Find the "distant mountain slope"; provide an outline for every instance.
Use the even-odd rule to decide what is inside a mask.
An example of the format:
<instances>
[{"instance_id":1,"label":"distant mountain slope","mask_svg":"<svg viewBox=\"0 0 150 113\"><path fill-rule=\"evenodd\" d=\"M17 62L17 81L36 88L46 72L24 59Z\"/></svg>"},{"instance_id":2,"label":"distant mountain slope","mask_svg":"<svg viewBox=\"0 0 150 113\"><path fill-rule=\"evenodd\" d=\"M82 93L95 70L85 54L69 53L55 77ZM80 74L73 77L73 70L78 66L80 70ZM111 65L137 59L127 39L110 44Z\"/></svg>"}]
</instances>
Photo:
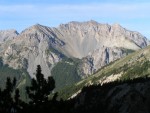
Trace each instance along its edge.
<instances>
[{"instance_id":1,"label":"distant mountain slope","mask_svg":"<svg viewBox=\"0 0 150 113\"><path fill-rule=\"evenodd\" d=\"M81 90L84 86L87 86L95 84L103 84L119 80L123 80L121 81L132 79L130 80L140 77L150 77L150 46L147 47L131 54L118 60L114 61L100 69L94 74L83 80L71 86L66 87L64 90L60 91L60 96L61 94L62 98L67 98L76 96ZM70 89L72 90L67 90Z\"/></svg>"}]
</instances>

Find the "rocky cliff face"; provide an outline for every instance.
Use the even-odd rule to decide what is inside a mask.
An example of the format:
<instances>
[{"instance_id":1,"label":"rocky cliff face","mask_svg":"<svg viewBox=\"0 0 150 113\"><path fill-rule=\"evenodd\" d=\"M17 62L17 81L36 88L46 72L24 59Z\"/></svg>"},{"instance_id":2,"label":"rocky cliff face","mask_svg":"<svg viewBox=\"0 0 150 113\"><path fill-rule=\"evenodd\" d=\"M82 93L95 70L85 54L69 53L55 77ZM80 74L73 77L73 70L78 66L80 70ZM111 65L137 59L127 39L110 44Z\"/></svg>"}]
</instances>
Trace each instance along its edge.
<instances>
[{"instance_id":1,"label":"rocky cliff face","mask_svg":"<svg viewBox=\"0 0 150 113\"><path fill-rule=\"evenodd\" d=\"M30 75L33 76L36 68L36 65L40 64L42 68L43 72L46 76L49 76L51 70L56 63L60 61L65 57L78 58L82 60L82 63L80 67L82 71L82 75L87 75L91 74L103 66L113 61L126 55L128 53L123 49L128 50L137 50L146 46L149 45L149 41L143 36L140 33L127 30L119 25L117 24L112 25L105 24L101 24L94 21L90 21L86 22L71 22L67 24L62 24L56 28L52 28L44 26L38 24L26 29L21 33L18 36L16 32L10 33L9 37L6 35L1 35L4 31L0 32L1 41L6 40L5 43L1 44L0 50L0 55L3 59L4 63L5 63L14 68L23 68L27 69ZM12 41L7 41L8 38ZM10 38L14 36L16 38Z\"/></svg>"},{"instance_id":2,"label":"rocky cliff face","mask_svg":"<svg viewBox=\"0 0 150 113\"><path fill-rule=\"evenodd\" d=\"M58 48L64 45L63 44L59 39L58 39L52 35L50 29L44 29L43 26L37 25L35 25L25 30L8 44L6 43L2 45L3 49L2 53L1 51L1 56L3 57L4 63L5 63L14 68L23 68L27 69L27 70L31 76L33 76L36 69L36 67L39 63L41 65L43 72L46 76L50 75L50 71L52 67L52 65L60 61L63 56L56 48L60 49ZM40 30L43 29L45 30Z\"/></svg>"},{"instance_id":3,"label":"rocky cliff face","mask_svg":"<svg viewBox=\"0 0 150 113\"><path fill-rule=\"evenodd\" d=\"M88 56L84 58L83 57L82 63L83 61L81 68L82 66L83 71L85 75L91 74L95 72L99 69L107 64L120 58L127 55L129 53L125 52L124 52L123 48L111 47L105 47L103 46L102 48L94 50L95 51L90 52Z\"/></svg>"},{"instance_id":4,"label":"rocky cliff face","mask_svg":"<svg viewBox=\"0 0 150 113\"><path fill-rule=\"evenodd\" d=\"M65 48L68 54L71 56L80 58L85 57L91 52L97 49L101 49L103 46L108 47L121 47L129 49L138 50L136 49L142 48L148 45L149 43L149 41L143 36L140 33L127 30L119 25L117 24L111 25L113 26L106 24L100 24L94 21L88 21L90 22L85 22L81 23L77 22L71 22L67 24L60 25L57 29L54 30L55 34L66 43Z\"/></svg>"}]
</instances>

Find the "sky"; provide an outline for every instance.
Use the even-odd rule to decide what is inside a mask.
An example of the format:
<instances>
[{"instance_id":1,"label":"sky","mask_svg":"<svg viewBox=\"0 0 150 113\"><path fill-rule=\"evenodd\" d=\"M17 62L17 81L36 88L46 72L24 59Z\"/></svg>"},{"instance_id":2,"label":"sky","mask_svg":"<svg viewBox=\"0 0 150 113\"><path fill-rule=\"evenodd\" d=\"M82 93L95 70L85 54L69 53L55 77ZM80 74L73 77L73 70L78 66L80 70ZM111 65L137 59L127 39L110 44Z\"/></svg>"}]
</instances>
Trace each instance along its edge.
<instances>
[{"instance_id":1,"label":"sky","mask_svg":"<svg viewBox=\"0 0 150 113\"><path fill-rule=\"evenodd\" d=\"M137 31L141 33L143 35L150 39L150 0L0 0L0 30L12 29L16 29L19 33L20 32L26 28L38 23L39 24L51 27L56 27L60 25L60 24L64 24L69 22L72 21L77 21L82 22L87 21L94 20L100 23L107 23L111 25L115 23L119 23L122 26L132 31Z\"/></svg>"}]
</instances>

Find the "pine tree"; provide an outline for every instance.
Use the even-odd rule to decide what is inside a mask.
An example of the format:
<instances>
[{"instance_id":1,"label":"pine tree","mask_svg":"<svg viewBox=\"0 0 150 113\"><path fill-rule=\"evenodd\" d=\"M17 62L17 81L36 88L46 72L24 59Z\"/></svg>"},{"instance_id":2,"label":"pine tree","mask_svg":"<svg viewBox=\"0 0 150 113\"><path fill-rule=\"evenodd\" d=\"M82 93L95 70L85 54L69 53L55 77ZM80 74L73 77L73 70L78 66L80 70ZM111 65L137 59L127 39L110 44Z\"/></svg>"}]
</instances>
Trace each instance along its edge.
<instances>
[{"instance_id":1,"label":"pine tree","mask_svg":"<svg viewBox=\"0 0 150 113\"><path fill-rule=\"evenodd\" d=\"M15 103L17 106L19 103L20 98L19 89L17 89L16 88L14 97Z\"/></svg>"},{"instance_id":2,"label":"pine tree","mask_svg":"<svg viewBox=\"0 0 150 113\"><path fill-rule=\"evenodd\" d=\"M26 87L26 90L28 95L31 100L30 104L31 103L34 104L38 104L48 101L48 96L52 91L55 87L55 82L53 78L52 77L48 77L48 79L45 79L43 74L42 73L41 67L39 64L37 67L36 74L36 78L33 78L31 82L31 86Z\"/></svg>"},{"instance_id":3,"label":"pine tree","mask_svg":"<svg viewBox=\"0 0 150 113\"><path fill-rule=\"evenodd\" d=\"M15 87L17 82L17 79L14 77L12 84L13 84L13 87Z\"/></svg>"},{"instance_id":4,"label":"pine tree","mask_svg":"<svg viewBox=\"0 0 150 113\"><path fill-rule=\"evenodd\" d=\"M12 93L15 87L15 83L14 85L13 83L9 77L8 77L6 81L6 86L4 90L2 91L1 92L1 97L2 105L1 105L3 108L2 112L3 111L5 113L10 113L11 107L13 106L13 102Z\"/></svg>"},{"instance_id":5,"label":"pine tree","mask_svg":"<svg viewBox=\"0 0 150 113\"><path fill-rule=\"evenodd\" d=\"M6 85L6 89L7 93L11 93L13 90L13 85L10 78L8 76L7 78Z\"/></svg>"}]
</instances>

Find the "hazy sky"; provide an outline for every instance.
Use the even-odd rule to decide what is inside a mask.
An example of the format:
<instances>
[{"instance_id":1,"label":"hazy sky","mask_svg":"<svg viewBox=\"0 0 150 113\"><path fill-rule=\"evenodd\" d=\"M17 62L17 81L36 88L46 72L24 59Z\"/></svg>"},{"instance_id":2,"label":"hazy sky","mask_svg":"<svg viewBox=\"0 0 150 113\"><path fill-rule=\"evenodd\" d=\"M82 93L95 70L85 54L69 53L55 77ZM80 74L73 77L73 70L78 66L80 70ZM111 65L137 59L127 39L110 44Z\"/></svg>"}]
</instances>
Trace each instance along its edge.
<instances>
[{"instance_id":1,"label":"hazy sky","mask_svg":"<svg viewBox=\"0 0 150 113\"><path fill-rule=\"evenodd\" d=\"M134 31L138 31L150 39L150 0L0 0L0 28L1 30L6 29L15 29L19 31L20 32L26 28L33 25L38 23L44 25L51 27L56 27L60 24L62 23L66 23L72 21L83 21L94 20L100 23L106 23L110 24L117 23L121 24L122 26L126 28Z\"/></svg>"}]
</instances>

